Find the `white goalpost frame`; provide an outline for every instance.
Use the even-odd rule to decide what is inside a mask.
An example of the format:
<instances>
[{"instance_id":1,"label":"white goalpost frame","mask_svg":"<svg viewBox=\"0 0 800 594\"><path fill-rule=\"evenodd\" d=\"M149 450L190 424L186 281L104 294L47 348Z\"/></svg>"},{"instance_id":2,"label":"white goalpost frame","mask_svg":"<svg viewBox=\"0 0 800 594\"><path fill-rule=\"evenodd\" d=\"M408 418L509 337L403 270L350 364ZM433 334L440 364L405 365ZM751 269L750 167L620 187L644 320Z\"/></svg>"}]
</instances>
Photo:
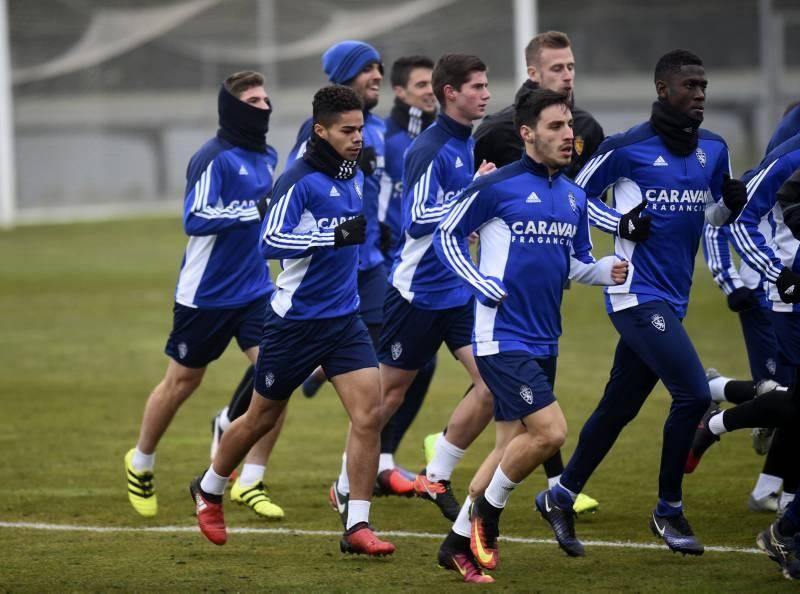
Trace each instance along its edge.
<instances>
[{"instance_id":1,"label":"white goalpost frame","mask_svg":"<svg viewBox=\"0 0 800 594\"><path fill-rule=\"evenodd\" d=\"M516 85L527 79L527 67L524 54L525 48L533 36L537 34L538 30L538 0L513 0L514 49L514 57Z\"/></svg>"},{"instance_id":2,"label":"white goalpost frame","mask_svg":"<svg viewBox=\"0 0 800 594\"><path fill-rule=\"evenodd\" d=\"M13 142L14 132L9 31L8 8L6 0L0 0L0 229L9 229L14 226L16 209L15 188L15 168Z\"/></svg>"}]
</instances>

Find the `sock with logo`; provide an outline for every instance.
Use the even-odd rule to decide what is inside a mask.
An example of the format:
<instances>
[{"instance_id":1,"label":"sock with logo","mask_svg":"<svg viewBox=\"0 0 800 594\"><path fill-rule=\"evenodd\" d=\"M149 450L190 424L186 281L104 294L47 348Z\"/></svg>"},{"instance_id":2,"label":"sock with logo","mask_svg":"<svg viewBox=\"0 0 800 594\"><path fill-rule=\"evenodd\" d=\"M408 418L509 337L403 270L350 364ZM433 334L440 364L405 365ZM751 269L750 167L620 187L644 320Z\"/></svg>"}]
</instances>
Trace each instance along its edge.
<instances>
[{"instance_id":1,"label":"sock with logo","mask_svg":"<svg viewBox=\"0 0 800 594\"><path fill-rule=\"evenodd\" d=\"M669 501L659 498L656 509L656 515L662 517L675 516L682 513L682 501Z\"/></svg>"},{"instance_id":2,"label":"sock with logo","mask_svg":"<svg viewBox=\"0 0 800 594\"><path fill-rule=\"evenodd\" d=\"M349 495L350 490L348 474L347 473L347 458L346 453L342 455L342 463L339 476L337 480L337 488L340 493L347 495Z\"/></svg>"},{"instance_id":3,"label":"sock with logo","mask_svg":"<svg viewBox=\"0 0 800 594\"><path fill-rule=\"evenodd\" d=\"M346 530L348 530L360 522L369 522L370 501L360 500L350 500L348 504L348 516L346 524Z\"/></svg>"},{"instance_id":4,"label":"sock with logo","mask_svg":"<svg viewBox=\"0 0 800 594\"><path fill-rule=\"evenodd\" d=\"M484 494L485 499L494 507L500 509L504 508L513 490L520 484L510 480L499 465L498 466Z\"/></svg>"},{"instance_id":5,"label":"sock with logo","mask_svg":"<svg viewBox=\"0 0 800 594\"><path fill-rule=\"evenodd\" d=\"M203 476L200 483L200 487L203 492L210 495L223 496L228 481L228 477L217 474L212 467L209 467Z\"/></svg>"},{"instance_id":6,"label":"sock with logo","mask_svg":"<svg viewBox=\"0 0 800 594\"><path fill-rule=\"evenodd\" d=\"M137 446L134 451L132 459L132 465L135 471L152 471L154 467L155 457L155 452L148 454L143 453Z\"/></svg>"},{"instance_id":7,"label":"sock with logo","mask_svg":"<svg viewBox=\"0 0 800 594\"><path fill-rule=\"evenodd\" d=\"M554 487L550 488L550 494L553 500L558 507L565 510L567 509L571 509L577 496L577 493L570 490L563 486L559 480Z\"/></svg>"},{"instance_id":8,"label":"sock with logo","mask_svg":"<svg viewBox=\"0 0 800 594\"><path fill-rule=\"evenodd\" d=\"M395 466L394 458L392 453L381 453L379 456L378 474L379 473L385 470L392 470Z\"/></svg>"},{"instance_id":9,"label":"sock with logo","mask_svg":"<svg viewBox=\"0 0 800 594\"><path fill-rule=\"evenodd\" d=\"M470 514L471 505L473 500L469 495L467 495L451 530L457 534L469 538L471 533Z\"/></svg>"},{"instance_id":10,"label":"sock with logo","mask_svg":"<svg viewBox=\"0 0 800 594\"><path fill-rule=\"evenodd\" d=\"M761 473L758 478L757 482L751 494L754 499L762 499L772 494L776 494L780 491L783 481L781 477Z\"/></svg>"},{"instance_id":11,"label":"sock with logo","mask_svg":"<svg viewBox=\"0 0 800 594\"><path fill-rule=\"evenodd\" d=\"M436 440L435 453L433 458L426 468L426 476L430 481L449 480L455 467L464 455L465 450L461 449L447 441L446 436L442 435Z\"/></svg>"},{"instance_id":12,"label":"sock with logo","mask_svg":"<svg viewBox=\"0 0 800 594\"><path fill-rule=\"evenodd\" d=\"M239 477L240 486L245 487L245 488L254 486L263 480L263 476L265 472L266 466L264 465L250 464L244 464L241 475Z\"/></svg>"}]
</instances>

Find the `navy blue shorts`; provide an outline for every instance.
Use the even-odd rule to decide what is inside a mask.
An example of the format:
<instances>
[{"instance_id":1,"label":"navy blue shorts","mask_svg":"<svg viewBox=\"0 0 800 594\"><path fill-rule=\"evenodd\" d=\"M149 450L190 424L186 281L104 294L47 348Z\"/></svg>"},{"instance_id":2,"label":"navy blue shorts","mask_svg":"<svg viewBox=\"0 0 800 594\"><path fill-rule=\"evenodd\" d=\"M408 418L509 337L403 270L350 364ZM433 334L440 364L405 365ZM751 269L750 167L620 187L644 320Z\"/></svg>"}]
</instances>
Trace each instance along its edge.
<instances>
[{"instance_id":1,"label":"navy blue shorts","mask_svg":"<svg viewBox=\"0 0 800 594\"><path fill-rule=\"evenodd\" d=\"M452 352L471 344L474 316L474 302L471 298L465 306L441 310L426 310L418 308L406 301L394 287L389 285L386 297L384 311L384 324L382 329L378 351L378 359L382 364L408 370L420 370L438 351L443 341Z\"/></svg>"},{"instance_id":2,"label":"navy blue shorts","mask_svg":"<svg viewBox=\"0 0 800 594\"><path fill-rule=\"evenodd\" d=\"M800 313L793 313L773 312L772 320L778 346L781 361L787 365L795 367L800 366Z\"/></svg>"},{"instance_id":3,"label":"navy blue shorts","mask_svg":"<svg viewBox=\"0 0 800 594\"><path fill-rule=\"evenodd\" d=\"M558 357L536 358L524 351L510 351L491 355L474 357L480 374L493 396L494 402L494 416L496 421L513 421L522 419L556 401L553 391Z\"/></svg>"},{"instance_id":4,"label":"navy blue shorts","mask_svg":"<svg viewBox=\"0 0 800 594\"><path fill-rule=\"evenodd\" d=\"M754 308L739 313L740 320L752 378L756 382L767 379L773 380L784 386L792 382L793 378L791 368L782 361L778 354L778 346L772 322L780 323L780 319L774 320L773 316L780 316L780 314L759 308Z\"/></svg>"},{"instance_id":5,"label":"navy blue shorts","mask_svg":"<svg viewBox=\"0 0 800 594\"><path fill-rule=\"evenodd\" d=\"M377 366L375 351L365 324L358 314L335 318L316 320L289 320L281 318L269 307L267 315L255 370L255 390L261 395L272 400L286 400L303 381L318 365L322 366L328 378L360 369Z\"/></svg>"},{"instance_id":6,"label":"navy blue shorts","mask_svg":"<svg viewBox=\"0 0 800 594\"><path fill-rule=\"evenodd\" d=\"M362 318L367 325L378 325L383 324L384 304L386 289L388 282L386 270L382 262L380 264L368 270L358 272L358 290L360 301L359 312Z\"/></svg>"},{"instance_id":7,"label":"navy blue shorts","mask_svg":"<svg viewBox=\"0 0 800 594\"><path fill-rule=\"evenodd\" d=\"M174 303L173 327L165 347L165 353L181 365L191 368L203 368L223 354L231 340L234 336L242 351L259 345L270 294L241 307L230 309L205 309L193 308Z\"/></svg>"}]
</instances>

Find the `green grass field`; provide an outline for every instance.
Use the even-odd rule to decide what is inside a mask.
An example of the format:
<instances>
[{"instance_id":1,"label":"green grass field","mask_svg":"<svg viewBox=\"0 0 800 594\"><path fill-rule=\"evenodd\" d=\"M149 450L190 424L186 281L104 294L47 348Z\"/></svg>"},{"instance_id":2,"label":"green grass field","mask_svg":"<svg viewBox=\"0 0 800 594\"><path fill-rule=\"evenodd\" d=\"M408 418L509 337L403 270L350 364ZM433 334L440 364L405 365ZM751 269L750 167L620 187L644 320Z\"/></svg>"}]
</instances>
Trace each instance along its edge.
<instances>
[{"instance_id":1,"label":"green grass field","mask_svg":"<svg viewBox=\"0 0 800 594\"><path fill-rule=\"evenodd\" d=\"M0 360L1 364L0 467L0 592L173 591L454 591L464 587L455 574L435 568L439 537L450 527L431 503L415 499L378 499L373 503L372 522L380 530L416 533L393 538L399 549L392 560L349 558L338 553L338 518L328 507L327 490L338 471L345 431L345 415L329 386L312 400L295 395L287 423L266 474L274 496L288 514L282 523L262 522L248 510L227 505L227 522L234 531L225 547L214 547L196 530L187 489L188 481L208 464L209 419L227 400L245 367L244 358L234 347L209 369L204 383L181 411L158 449L157 476L160 513L152 522L138 517L127 502L122 457L135 443L145 398L166 367L163 345L171 324L172 293L185 237L176 218L25 228L0 234ZM772 518L747 512L746 501L763 461L752 452L748 432L726 436L685 484L686 514L706 545L750 550L706 553L702 558L682 558L660 547L609 546L621 542L657 546L646 524L655 499L662 424L670 403L660 385L587 486L587 492L601 501L601 512L578 520L578 533L583 539L604 542L588 547L584 559L569 559L550 541L551 531L532 509L533 497L546 483L539 470L514 493L502 521L503 535L528 541L501 542L501 562L492 591L787 591L794 587L763 554L753 554L755 536ZM617 337L604 312L599 288L576 287L567 293L556 391L571 428L565 452L573 450L581 426L603 391ZM738 323L699 260L687 324L704 363L743 377L747 371ZM465 375L444 352L428 400L397 454L398 461L413 470L422 465L421 438L441 427L466 386ZM453 477L457 494L463 496L470 476L491 446L491 430L472 447ZM608 243L597 237L596 255L602 255Z\"/></svg>"}]
</instances>

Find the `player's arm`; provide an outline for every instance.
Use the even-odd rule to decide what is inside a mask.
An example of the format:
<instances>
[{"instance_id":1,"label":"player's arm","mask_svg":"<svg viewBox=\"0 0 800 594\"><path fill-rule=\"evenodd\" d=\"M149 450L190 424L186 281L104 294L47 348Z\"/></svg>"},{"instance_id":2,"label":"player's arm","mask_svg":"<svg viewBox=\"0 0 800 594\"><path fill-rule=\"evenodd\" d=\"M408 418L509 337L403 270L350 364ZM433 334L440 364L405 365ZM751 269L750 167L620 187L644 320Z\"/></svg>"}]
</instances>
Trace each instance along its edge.
<instances>
[{"instance_id":1,"label":"player's arm","mask_svg":"<svg viewBox=\"0 0 800 594\"><path fill-rule=\"evenodd\" d=\"M587 211L582 209L571 249L569 279L584 284L606 286L620 284L627 278L628 264L614 255L604 257L597 261L593 257L591 250L592 246L590 236Z\"/></svg>"},{"instance_id":2,"label":"player's arm","mask_svg":"<svg viewBox=\"0 0 800 594\"><path fill-rule=\"evenodd\" d=\"M729 243L730 227L722 227L706 224L704 228L702 242L706 263L715 282L725 295L729 295L735 290L744 286L731 255Z\"/></svg>"},{"instance_id":3,"label":"player's arm","mask_svg":"<svg viewBox=\"0 0 800 594\"><path fill-rule=\"evenodd\" d=\"M508 295L502 280L482 274L472 260L466 247L466 238L473 232L492 219L491 209L494 201L489 193L481 196L481 192L468 187L454 203L449 215L438 226L433 235L433 244L437 255L444 265L460 277L468 286L482 305L495 307Z\"/></svg>"},{"instance_id":4,"label":"player's arm","mask_svg":"<svg viewBox=\"0 0 800 594\"><path fill-rule=\"evenodd\" d=\"M184 212L183 223L186 234L192 236L204 236L217 234L229 229L243 227L254 224L259 220L259 214L256 206L247 206L240 203L233 205L226 206L224 202L231 202L223 198L224 181L227 164L224 159L219 158L211 161L201 173L196 181L187 188L184 204Z\"/></svg>"},{"instance_id":5,"label":"player's arm","mask_svg":"<svg viewBox=\"0 0 800 594\"><path fill-rule=\"evenodd\" d=\"M407 160L404 166L405 172L409 175L404 175L403 190L405 195L403 203L404 209L405 229L412 238L419 238L433 233L437 225L449 211L453 202L437 204L438 195L442 190L440 180L442 172L435 155L431 160L424 162L414 158Z\"/></svg>"},{"instance_id":6,"label":"player's arm","mask_svg":"<svg viewBox=\"0 0 800 594\"><path fill-rule=\"evenodd\" d=\"M709 194L706 202L705 215L706 222L710 224L720 226L730 222L738 216L747 201L747 190L745 184L739 180L732 178L730 159L727 147L724 147L718 158L717 163L709 183Z\"/></svg>"}]
</instances>

